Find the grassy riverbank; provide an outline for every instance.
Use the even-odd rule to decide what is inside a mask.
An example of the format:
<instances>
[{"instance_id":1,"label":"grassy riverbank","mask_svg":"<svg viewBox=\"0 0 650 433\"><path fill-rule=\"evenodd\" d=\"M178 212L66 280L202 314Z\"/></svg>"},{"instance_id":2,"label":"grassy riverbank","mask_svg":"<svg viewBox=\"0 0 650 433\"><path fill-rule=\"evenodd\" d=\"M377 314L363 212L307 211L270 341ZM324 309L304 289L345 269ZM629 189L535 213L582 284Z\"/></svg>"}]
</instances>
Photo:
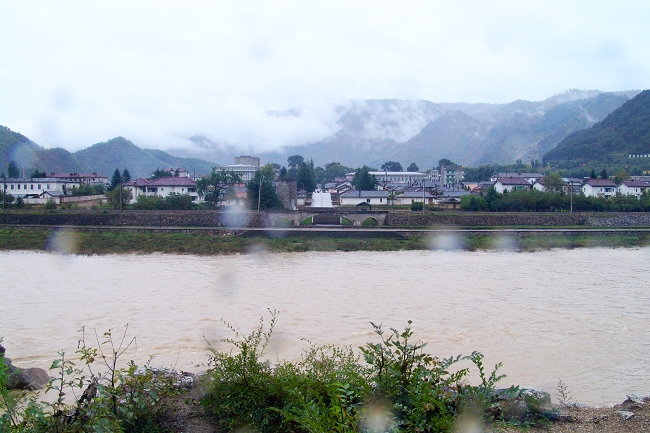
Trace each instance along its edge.
<instances>
[{"instance_id":1,"label":"grassy riverbank","mask_svg":"<svg viewBox=\"0 0 650 433\"><path fill-rule=\"evenodd\" d=\"M217 232L211 234L199 233L109 231L90 232L58 231L35 229L0 229L0 250L21 250L56 251L83 254L140 254L155 253L209 255L234 254L263 250L274 252L339 251L385 251L442 249L497 250L501 249L531 251L560 248L611 247L633 247L650 245L650 234L629 235L613 234L601 235L548 235L528 234L524 236L469 235L463 236L442 235L430 237L391 238L366 236L359 238L344 237L334 234L321 237L306 237L248 238Z\"/></svg>"}]
</instances>

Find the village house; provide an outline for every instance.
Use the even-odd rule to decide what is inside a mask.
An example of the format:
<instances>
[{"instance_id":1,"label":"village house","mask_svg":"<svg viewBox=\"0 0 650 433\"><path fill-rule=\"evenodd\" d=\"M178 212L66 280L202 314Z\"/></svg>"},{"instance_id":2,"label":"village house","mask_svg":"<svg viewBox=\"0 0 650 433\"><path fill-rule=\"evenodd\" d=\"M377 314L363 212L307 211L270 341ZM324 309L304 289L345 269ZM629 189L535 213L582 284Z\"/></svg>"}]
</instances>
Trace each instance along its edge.
<instances>
[{"instance_id":1,"label":"village house","mask_svg":"<svg viewBox=\"0 0 650 433\"><path fill-rule=\"evenodd\" d=\"M618 187L618 193L623 196L631 195L637 197L635 198L640 199L643 194L646 190L650 188L650 184L647 182L639 180L624 180Z\"/></svg>"},{"instance_id":2,"label":"village house","mask_svg":"<svg viewBox=\"0 0 650 433\"><path fill-rule=\"evenodd\" d=\"M422 190L418 191L406 191L399 194L395 195L394 202L395 205L410 205L416 202L421 203L424 201L425 204L430 205L434 204L434 197L431 193L427 191L423 192Z\"/></svg>"},{"instance_id":3,"label":"village house","mask_svg":"<svg viewBox=\"0 0 650 433\"><path fill-rule=\"evenodd\" d=\"M618 190L616 183L608 179L589 179L582 185L581 190L585 196L590 197L610 197L615 196Z\"/></svg>"},{"instance_id":4,"label":"village house","mask_svg":"<svg viewBox=\"0 0 650 433\"><path fill-rule=\"evenodd\" d=\"M546 183L545 178L541 178L534 181L531 188L542 192L567 192L568 190L568 186L563 180L557 191L551 190L550 190L548 185Z\"/></svg>"},{"instance_id":5,"label":"village house","mask_svg":"<svg viewBox=\"0 0 650 433\"><path fill-rule=\"evenodd\" d=\"M99 184L106 185L108 182L108 178L95 172L91 173L81 173L73 172L69 173L67 172L59 173L51 172L48 178L68 181L77 183L80 185L95 185Z\"/></svg>"},{"instance_id":6,"label":"village house","mask_svg":"<svg viewBox=\"0 0 650 433\"><path fill-rule=\"evenodd\" d=\"M341 195L340 198L342 206L355 206L364 203L372 205L387 205L389 193L388 191L363 191L351 190Z\"/></svg>"},{"instance_id":7,"label":"village house","mask_svg":"<svg viewBox=\"0 0 650 433\"><path fill-rule=\"evenodd\" d=\"M510 192L516 190L530 189L530 184L526 178L520 177L504 177L498 179L494 184L495 191L499 193Z\"/></svg>"},{"instance_id":8,"label":"village house","mask_svg":"<svg viewBox=\"0 0 650 433\"><path fill-rule=\"evenodd\" d=\"M5 189L7 193L15 197L28 198L36 198L41 196L45 193L54 196L66 195L70 193L73 187L80 187L81 181L76 181L58 178L46 177L48 178L9 178L4 181Z\"/></svg>"},{"instance_id":9,"label":"village house","mask_svg":"<svg viewBox=\"0 0 650 433\"><path fill-rule=\"evenodd\" d=\"M523 178L527 180L530 185L536 180L543 178L544 176L543 174L534 172L500 172L493 175L490 179L493 183L502 178Z\"/></svg>"},{"instance_id":10,"label":"village house","mask_svg":"<svg viewBox=\"0 0 650 433\"><path fill-rule=\"evenodd\" d=\"M200 203L201 201L196 190L196 182L187 177L173 177L164 177L154 180L139 178L127 182L122 186L131 191L132 195L131 203L135 202L138 196L143 195L147 197L155 195L165 197L171 194L186 194L190 196L193 203Z\"/></svg>"}]
</instances>

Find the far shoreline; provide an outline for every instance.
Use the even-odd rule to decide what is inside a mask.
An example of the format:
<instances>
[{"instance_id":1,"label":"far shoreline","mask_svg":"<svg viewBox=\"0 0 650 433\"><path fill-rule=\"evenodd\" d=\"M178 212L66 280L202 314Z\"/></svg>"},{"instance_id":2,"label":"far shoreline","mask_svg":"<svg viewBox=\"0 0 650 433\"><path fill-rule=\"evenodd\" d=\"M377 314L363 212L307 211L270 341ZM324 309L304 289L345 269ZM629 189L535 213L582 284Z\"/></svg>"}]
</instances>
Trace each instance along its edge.
<instances>
[{"instance_id":1,"label":"far shoreline","mask_svg":"<svg viewBox=\"0 0 650 433\"><path fill-rule=\"evenodd\" d=\"M340 230L284 229L247 229L231 230L220 228L208 229L176 228L40 226L6 226L0 226L0 250L22 250L59 252L88 255L133 254L153 254L158 253L207 256L241 254L262 250L277 253L336 251L346 252L363 251L450 250L481 251L514 251L533 252L558 248L565 249L603 247L609 248L650 246L650 229L634 228L611 228L605 229L583 228L524 228L456 229L413 228L392 230L379 228L362 230L344 229Z\"/></svg>"}]
</instances>

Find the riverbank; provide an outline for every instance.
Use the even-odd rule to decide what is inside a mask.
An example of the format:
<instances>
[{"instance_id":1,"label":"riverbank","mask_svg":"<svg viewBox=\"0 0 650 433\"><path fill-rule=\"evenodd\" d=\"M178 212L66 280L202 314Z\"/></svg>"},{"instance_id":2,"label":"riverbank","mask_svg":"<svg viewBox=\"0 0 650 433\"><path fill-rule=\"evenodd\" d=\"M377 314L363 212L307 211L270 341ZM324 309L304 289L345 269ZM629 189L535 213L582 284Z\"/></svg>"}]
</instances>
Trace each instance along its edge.
<instances>
[{"instance_id":1,"label":"riverbank","mask_svg":"<svg viewBox=\"0 0 650 433\"><path fill-rule=\"evenodd\" d=\"M615 231L609 232L599 231L592 234L585 230L573 232L511 231L482 233L475 231L468 233L449 231L428 231L417 233L407 232L393 236L380 229L357 233L341 231L322 234L307 231L288 234L282 231L260 232L251 237L227 230L208 230L187 233L183 230L143 230L131 231L127 229L107 230L75 230L71 228L0 228L0 250L23 250L46 251L93 255L114 254L145 254L154 253L207 255L244 254L252 251L287 252L330 251L393 251L439 249L536 251L558 248L621 247L637 247L650 245L650 232Z\"/></svg>"}]
</instances>

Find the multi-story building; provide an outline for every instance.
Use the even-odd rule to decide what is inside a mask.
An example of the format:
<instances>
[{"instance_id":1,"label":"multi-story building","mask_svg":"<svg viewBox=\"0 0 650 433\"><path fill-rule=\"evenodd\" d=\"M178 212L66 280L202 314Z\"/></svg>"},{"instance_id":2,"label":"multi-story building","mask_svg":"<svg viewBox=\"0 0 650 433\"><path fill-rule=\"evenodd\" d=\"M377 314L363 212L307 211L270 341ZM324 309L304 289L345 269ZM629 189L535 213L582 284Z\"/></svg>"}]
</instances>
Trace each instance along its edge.
<instances>
[{"instance_id":1,"label":"multi-story building","mask_svg":"<svg viewBox=\"0 0 650 433\"><path fill-rule=\"evenodd\" d=\"M448 186L453 186L461 184L464 180L464 171L462 166L454 165L440 165L440 181L444 184Z\"/></svg>"},{"instance_id":2,"label":"multi-story building","mask_svg":"<svg viewBox=\"0 0 650 433\"><path fill-rule=\"evenodd\" d=\"M73 187L79 187L82 182L58 178L48 177L46 178L8 178L4 180L4 188L7 193L15 197L36 197L46 193L53 195L65 195L71 192Z\"/></svg>"},{"instance_id":3,"label":"multi-story building","mask_svg":"<svg viewBox=\"0 0 650 433\"><path fill-rule=\"evenodd\" d=\"M55 179L65 180L85 185L92 185L101 184L105 185L108 181L107 177L102 175L95 172L91 173L81 173L73 172L69 173L67 172L57 173L53 172L47 177Z\"/></svg>"}]
</instances>

